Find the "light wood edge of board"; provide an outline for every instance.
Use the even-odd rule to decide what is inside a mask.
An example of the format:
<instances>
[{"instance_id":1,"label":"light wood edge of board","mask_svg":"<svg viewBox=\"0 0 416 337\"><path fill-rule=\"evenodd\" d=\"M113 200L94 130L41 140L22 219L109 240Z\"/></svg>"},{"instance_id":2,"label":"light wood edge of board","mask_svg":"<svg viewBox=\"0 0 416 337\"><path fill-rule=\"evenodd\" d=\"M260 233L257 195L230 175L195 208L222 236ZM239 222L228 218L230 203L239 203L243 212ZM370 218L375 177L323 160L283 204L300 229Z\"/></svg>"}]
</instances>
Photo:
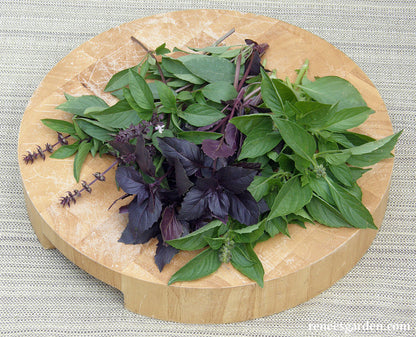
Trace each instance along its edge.
<instances>
[{"instance_id":1,"label":"light wood edge of board","mask_svg":"<svg viewBox=\"0 0 416 337\"><path fill-rule=\"evenodd\" d=\"M372 230L358 230L342 245L326 256L302 269L279 278L266 280L263 288L258 287L255 283L249 285L218 288L195 288L149 282L118 273L86 256L75 247L63 240L46 222L31 201L25 190L25 196L29 216L36 234L41 244L46 248L56 248L71 261L91 275L120 290L124 295L125 307L134 312L147 316L172 321L191 323L223 323L241 321L265 316L279 312L300 304L322 292L346 274L358 261L364 255L378 231ZM376 225L380 227L386 208L390 181L380 202L372 212ZM34 96L38 102L42 100L51 87L38 88ZM46 76L50 78L56 77L51 86L58 85L59 77L52 72ZM96 61L99 55L89 56L91 62ZM391 175L392 158L387 170ZM374 95L378 94L376 89L371 86ZM75 54L79 48L70 53ZM334 270L336 263L338 267Z\"/></svg>"}]
</instances>

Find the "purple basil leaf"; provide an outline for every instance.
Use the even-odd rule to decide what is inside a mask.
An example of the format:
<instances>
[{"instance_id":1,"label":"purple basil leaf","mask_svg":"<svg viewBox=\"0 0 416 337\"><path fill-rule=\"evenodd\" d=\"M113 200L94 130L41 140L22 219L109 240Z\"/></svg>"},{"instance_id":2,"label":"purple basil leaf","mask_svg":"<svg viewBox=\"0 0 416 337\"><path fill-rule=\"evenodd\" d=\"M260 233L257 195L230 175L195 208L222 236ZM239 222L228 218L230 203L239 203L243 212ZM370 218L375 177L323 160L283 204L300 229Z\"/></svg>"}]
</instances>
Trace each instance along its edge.
<instances>
[{"instance_id":1,"label":"purple basil leaf","mask_svg":"<svg viewBox=\"0 0 416 337\"><path fill-rule=\"evenodd\" d=\"M178 139L173 137L163 137L165 138L158 137L159 145L163 155L170 161L173 162L176 158L180 161L184 168L188 176L192 175L199 170L202 166L203 161L203 157L201 152L197 145L188 141L182 139Z\"/></svg>"},{"instance_id":2,"label":"purple basil leaf","mask_svg":"<svg viewBox=\"0 0 416 337\"><path fill-rule=\"evenodd\" d=\"M260 74L261 60L259 53L257 50L253 50L253 61L251 62L251 66L248 75L252 76L256 76ZM245 67L247 67L250 62L250 60L249 58L246 62Z\"/></svg>"},{"instance_id":3,"label":"purple basil leaf","mask_svg":"<svg viewBox=\"0 0 416 337\"><path fill-rule=\"evenodd\" d=\"M143 200L138 199L137 195L129 205L129 221L128 226L129 226L140 232L143 232L147 230L159 219L161 212L162 208L162 204L159 198L156 196L149 195L149 197Z\"/></svg>"},{"instance_id":4,"label":"purple basil leaf","mask_svg":"<svg viewBox=\"0 0 416 337\"><path fill-rule=\"evenodd\" d=\"M180 221L176 218L175 209L171 206L167 206L164 210L162 214L162 218L159 226L161 231L162 237L164 241L172 240L181 237L184 231L184 227Z\"/></svg>"},{"instance_id":5,"label":"purple basil leaf","mask_svg":"<svg viewBox=\"0 0 416 337\"><path fill-rule=\"evenodd\" d=\"M136 148L134 153L136 157L136 161L142 171L146 174L153 177L155 176L155 167L153 163L152 158L149 152L146 148L145 144L145 140L141 134L136 137L138 138L137 139Z\"/></svg>"},{"instance_id":6,"label":"purple basil leaf","mask_svg":"<svg viewBox=\"0 0 416 337\"><path fill-rule=\"evenodd\" d=\"M182 198L180 194L179 194L177 190L171 190L163 189L159 189L158 194L159 197L163 204L172 204L176 203L181 202Z\"/></svg>"},{"instance_id":7,"label":"purple basil leaf","mask_svg":"<svg viewBox=\"0 0 416 337\"><path fill-rule=\"evenodd\" d=\"M223 167L227 166L227 162L229 161L225 158L219 158L215 161L211 158L207 156L204 156L204 166L201 170L202 175L207 178L211 177L214 173L216 171ZM215 169L214 166L214 162L215 164Z\"/></svg>"},{"instance_id":8,"label":"purple basil leaf","mask_svg":"<svg viewBox=\"0 0 416 337\"><path fill-rule=\"evenodd\" d=\"M193 185L193 184L189 179L183 166L179 160L175 158L175 173L176 187L178 194L182 195L186 193Z\"/></svg>"},{"instance_id":9,"label":"purple basil leaf","mask_svg":"<svg viewBox=\"0 0 416 337\"><path fill-rule=\"evenodd\" d=\"M230 205L229 214L235 219L241 223L248 226L252 225L257 223L260 215L259 207L256 201L248 191L243 191L245 192L239 194L235 194L229 193L228 196L230 201Z\"/></svg>"},{"instance_id":10,"label":"purple basil leaf","mask_svg":"<svg viewBox=\"0 0 416 337\"><path fill-rule=\"evenodd\" d=\"M179 250L169 245L166 245L161 238L162 237L157 238L159 239L157 246L156 253L154 258L156 265L157 265L160 272L163 270L164 266L170 262L174 256L175 255L179 252Z\"/></svg>"},{"instance_id":11,"label":"purple basil leaf","mask_svg":"<svg viewBox=\"0 0 416 337\"><path fill-rule=\"evenodd\" d=\"M219 140L209 139L205 139L202 143L202 149L205 154L214 160L218 158L226 158L231 156L235 153L236 149L225 143L223 139Z\"/></svg>"},{"instance_id":12,"label":"purple basil leaf","mask_svg":"<svg viewBox=\"0 0 416 337\"><path fill-rule=\"evenodd\" d=\"M135 149L134 145L127 143L114 140L109 142L112 147L119 152L120 157L123 156L125 156L134 153Z\"/></svg>"},{"instance_id":13,"label":"purple basil leaf","mask_svg":"<svg viewBox=\"0 0 416 337\"><path fill-rule=\"evenodd\" d=\"M183 201L181 205L181 208L179 212L178 219L183 220L192 220L200 218L205 212L207 206L207 202L205 198L205 191L200 189L196 187L192 187L189 191L185 196Z\"/></svg>"},{"instance_id":14,"label":"purple basil leaf","mask_svg":"<svg viewBox=\"0 0 416 337\"><path fill-rule=\"evenodd\" d=\"M247 169L242 167L232 166L224 167L217 171L216 176L220 184L224 187L230 191L237 194L242 192L246 190L253 180L255 175L258 174L256 170Z\"/></svg>"},{"instance_id":15,"label":"purple basil leaf","mask_svg":"<svg viewBox=\"0 0 416 337\"><path fill-rule=\"evenodd\" d=\"M234 124L228 123L225 129L224 135L225 139L225 142L235 151L237 148L237 142L238 130Z\"/></svg>"},{"instance_id":16,"label":"purple basil leaf","mask_svg":"<svg viewBox=\"0 0 416 337\"><path fill-rule=\"evenodd\" d=\"M115 177L117 184L121 187L123 191L129 194L134 194L139 195L139 198L144 198L148 197L148 191L142 177L133 167L129 166L128 167L124 166L119 166L116 171Z\"/></svg>"},{"instance_id":17,"label":"purple basil leaf","mask_svg":"<svg viewBox=\"0 0 416 337\"><path fill-rule=\"evenodd\" d=\"M147 242L152 238L156 236L159 232L158 226L153 226L147 230L143 232L140 232L136 230L128 225L123 232L119 240L117 241L127 244L142 244Z\"/></svg>"},{"instance_id":18,"label":"purple basil leaf","mask_svg":"<svg viewBox=\"0 0 416 337\"><path fill-rule=\"evenodd\" d=\"M228 197L225 192L219 191L220 190L215 190L210 193L207 194L206 199L207 197L208 206L213 215L225 223L227 222L228 215L230 206L230 202Z\"/></svg>"}]
</instances>

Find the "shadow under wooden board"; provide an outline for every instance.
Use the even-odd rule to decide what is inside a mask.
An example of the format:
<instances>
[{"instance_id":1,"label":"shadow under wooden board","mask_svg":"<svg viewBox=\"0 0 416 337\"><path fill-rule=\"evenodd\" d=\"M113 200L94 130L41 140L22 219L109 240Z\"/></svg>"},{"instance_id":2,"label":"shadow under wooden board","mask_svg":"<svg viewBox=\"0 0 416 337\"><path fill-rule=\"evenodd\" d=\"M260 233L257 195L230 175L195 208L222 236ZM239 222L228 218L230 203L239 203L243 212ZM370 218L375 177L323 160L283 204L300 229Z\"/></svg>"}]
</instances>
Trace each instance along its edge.
<instances>
[{"instance_id":1,"label":"shadow under wooden board","mask_svg":"<svg viewBox=\"0 0 416 337\"><path fill-rule=\"evenodd\" d=\"M40 84L29 103L23 117L19 137L18 154L29 216L39 240L45 248L56 248L82 269L123 292L126 309L143 315L171 321L197 323L218 323L242 321L273 314L300 304L322 292L346 274L366 252L378 231L370 229L330 228L317 224L308 224L306 229L289 224L290 238L280 235L256 245L255 249L265 269L263 289L228 265L223 265L212 275L196 281L167 285L169 278L193 256L196 252L179 252L161 273L153 261L156 245L155 238L145 245L126 245L117 241L127 222L126 214L119 214L117 206L108 210L109 205L124 193L117 190L114 180L114 170L108 173L106 182L94 185L93 193L80 198L73 207L61 207L58 198L76 186L72 172L73 159L36 161L31 165L23 165L21 157L38 144L54 142L56 134L39 121L43 118L71 119L70 115L54 108L65 101L64 92L75 96L90 94L99 96L112 105L117 100L102 90L112 75L118 71L137 64L146 53L130 39L133 35L152 50L166 41L168 48L204 47L211 44L233 27L236 32L226 39L227 44L241 44L247 38L270 46L265 55L268 69L276 69L278 78L296 78L296 71L307 58L310 62L309 76L337 75L350 81L361 93L368 105L376 112L356 131L378 139L394 133L384 104L374 85L355 63L335 47L309 32L281 21L267 17L222 10L188 10L168 13L139 19L104 32L72 51L53 68ZM393 159L388 159L378 163L358 181L363 193L363 202L370 211L377 226L381 225L385 212L393 164ZM111 158L88 157L82 171L81 179L88 180L92 173L105 169L112 162Z\"/></svg>"}]
</instances>

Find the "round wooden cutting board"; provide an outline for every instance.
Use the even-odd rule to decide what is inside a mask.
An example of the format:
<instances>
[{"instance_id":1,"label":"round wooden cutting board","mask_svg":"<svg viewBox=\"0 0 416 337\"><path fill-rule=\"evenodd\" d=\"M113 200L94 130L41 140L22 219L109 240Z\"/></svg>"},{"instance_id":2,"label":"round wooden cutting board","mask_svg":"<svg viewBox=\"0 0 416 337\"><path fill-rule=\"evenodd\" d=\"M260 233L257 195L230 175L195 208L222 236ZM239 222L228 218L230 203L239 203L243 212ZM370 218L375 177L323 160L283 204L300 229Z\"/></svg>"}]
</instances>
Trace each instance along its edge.
<instances>
[{"instance_id":1,"label":"round wooden cutting board","mask_svg":"<svg viewBox=\"0 0 416 337\"><path fill-rule=\"evenodd\" d=\"M37 160L32 164L24 165L22 158L27 151L56 141L56 133L39 122L43 118L71 119L71 115L54 108L65 101L64 93L76 96L90 94L99 96L111 105L116 102L115 98L103 92L104 85L115 72L137 64L145 54L144 50L130 39L132 35L152 50L166 41L168 49L209 46L233 27L236 32L226 40L226 44L242 44L246 38L271 45L265 55L268 69L276 69L278 78L296 78L296 70L308 59L310 63L309 77L335 75L345 78L359 90L369 106L376 111L364 124L355 130L378 139L394 133L385 106L373 84L354 62L333 46L309 32L283 22L266 17L223 10L189 10L147 17L119 26L101 34L72 51L51 70L41 83L28 104L21 125L18 149L19 160L29 216L39 240L45 248L57 248L70 260L90 274L122 291L126 308L139 314L171 321L197 323L218 323L242 321L276 313L306 301L329 287L347 273L366 252L378 231L370 229L330 228L316 224L309 224L306 230L296 225L289 225L290 238L280 235L257 245L255 249L265 269L264 288L237 272L231 265L224 265L212 275L197 281L176 283L167 287L168 279L193 256L196 252L180 252L160 273L153 260L156 247L155 238L145 245L127 245L117 242L127 222L126 214L118 214L118 207L108 208L123 192L117 190L114 181L114 170L110 171L105 182L94 184L92 194L83 194L76 204L65 208L59 204L59 197L80 186L74 180L72 170L73 158ZM363 202L373 215L376 225L380 226L386 209L393 159L388 159L377 164L359 180L363 193ZM81 180L91 181L93 172L102 171L111 164L112 158L88 157L81 173Z\"/></svg>"}]
</instances>

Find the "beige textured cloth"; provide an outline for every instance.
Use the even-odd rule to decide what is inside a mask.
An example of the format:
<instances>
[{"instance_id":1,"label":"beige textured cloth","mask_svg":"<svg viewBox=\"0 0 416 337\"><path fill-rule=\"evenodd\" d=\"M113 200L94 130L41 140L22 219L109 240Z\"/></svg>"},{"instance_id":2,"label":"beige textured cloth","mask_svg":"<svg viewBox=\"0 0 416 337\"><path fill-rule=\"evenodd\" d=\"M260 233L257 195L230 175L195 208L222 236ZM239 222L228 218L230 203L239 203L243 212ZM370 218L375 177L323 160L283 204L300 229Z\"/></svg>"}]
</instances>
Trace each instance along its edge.
<instances>
[{"instance_id":1,"label":"beige textured cloth","mask_svg":"<svg viewBox=\"0 0 416 337\"><path fill-rule=\"evenodd\" d=\"M123 0L114 1L94 0L74 1L0 0L0 336L11 336L205 336L416 336L416 152L415 148L416 106L416 5L415 0L331 0L227 1L155 0L151 1ZM220 8L265 15L288 22L310 31L338 47L358 64L375 84L386 104L395 131L405 129L396 147L396 156L389 201L383 225L368 252L346 276L325 292L305 303L284 312L267 317L241 323L218 325L190 325L161 321L137 315L124 309L122 293L95 279L71 263L56 250L44 250L34 234L26 212L20 179L16 151L20 120L31 95L41 80L58 61L79 45L98 34L122 23L146 16L170 11L197 8Z\"/></svg>"}]
</instances>

